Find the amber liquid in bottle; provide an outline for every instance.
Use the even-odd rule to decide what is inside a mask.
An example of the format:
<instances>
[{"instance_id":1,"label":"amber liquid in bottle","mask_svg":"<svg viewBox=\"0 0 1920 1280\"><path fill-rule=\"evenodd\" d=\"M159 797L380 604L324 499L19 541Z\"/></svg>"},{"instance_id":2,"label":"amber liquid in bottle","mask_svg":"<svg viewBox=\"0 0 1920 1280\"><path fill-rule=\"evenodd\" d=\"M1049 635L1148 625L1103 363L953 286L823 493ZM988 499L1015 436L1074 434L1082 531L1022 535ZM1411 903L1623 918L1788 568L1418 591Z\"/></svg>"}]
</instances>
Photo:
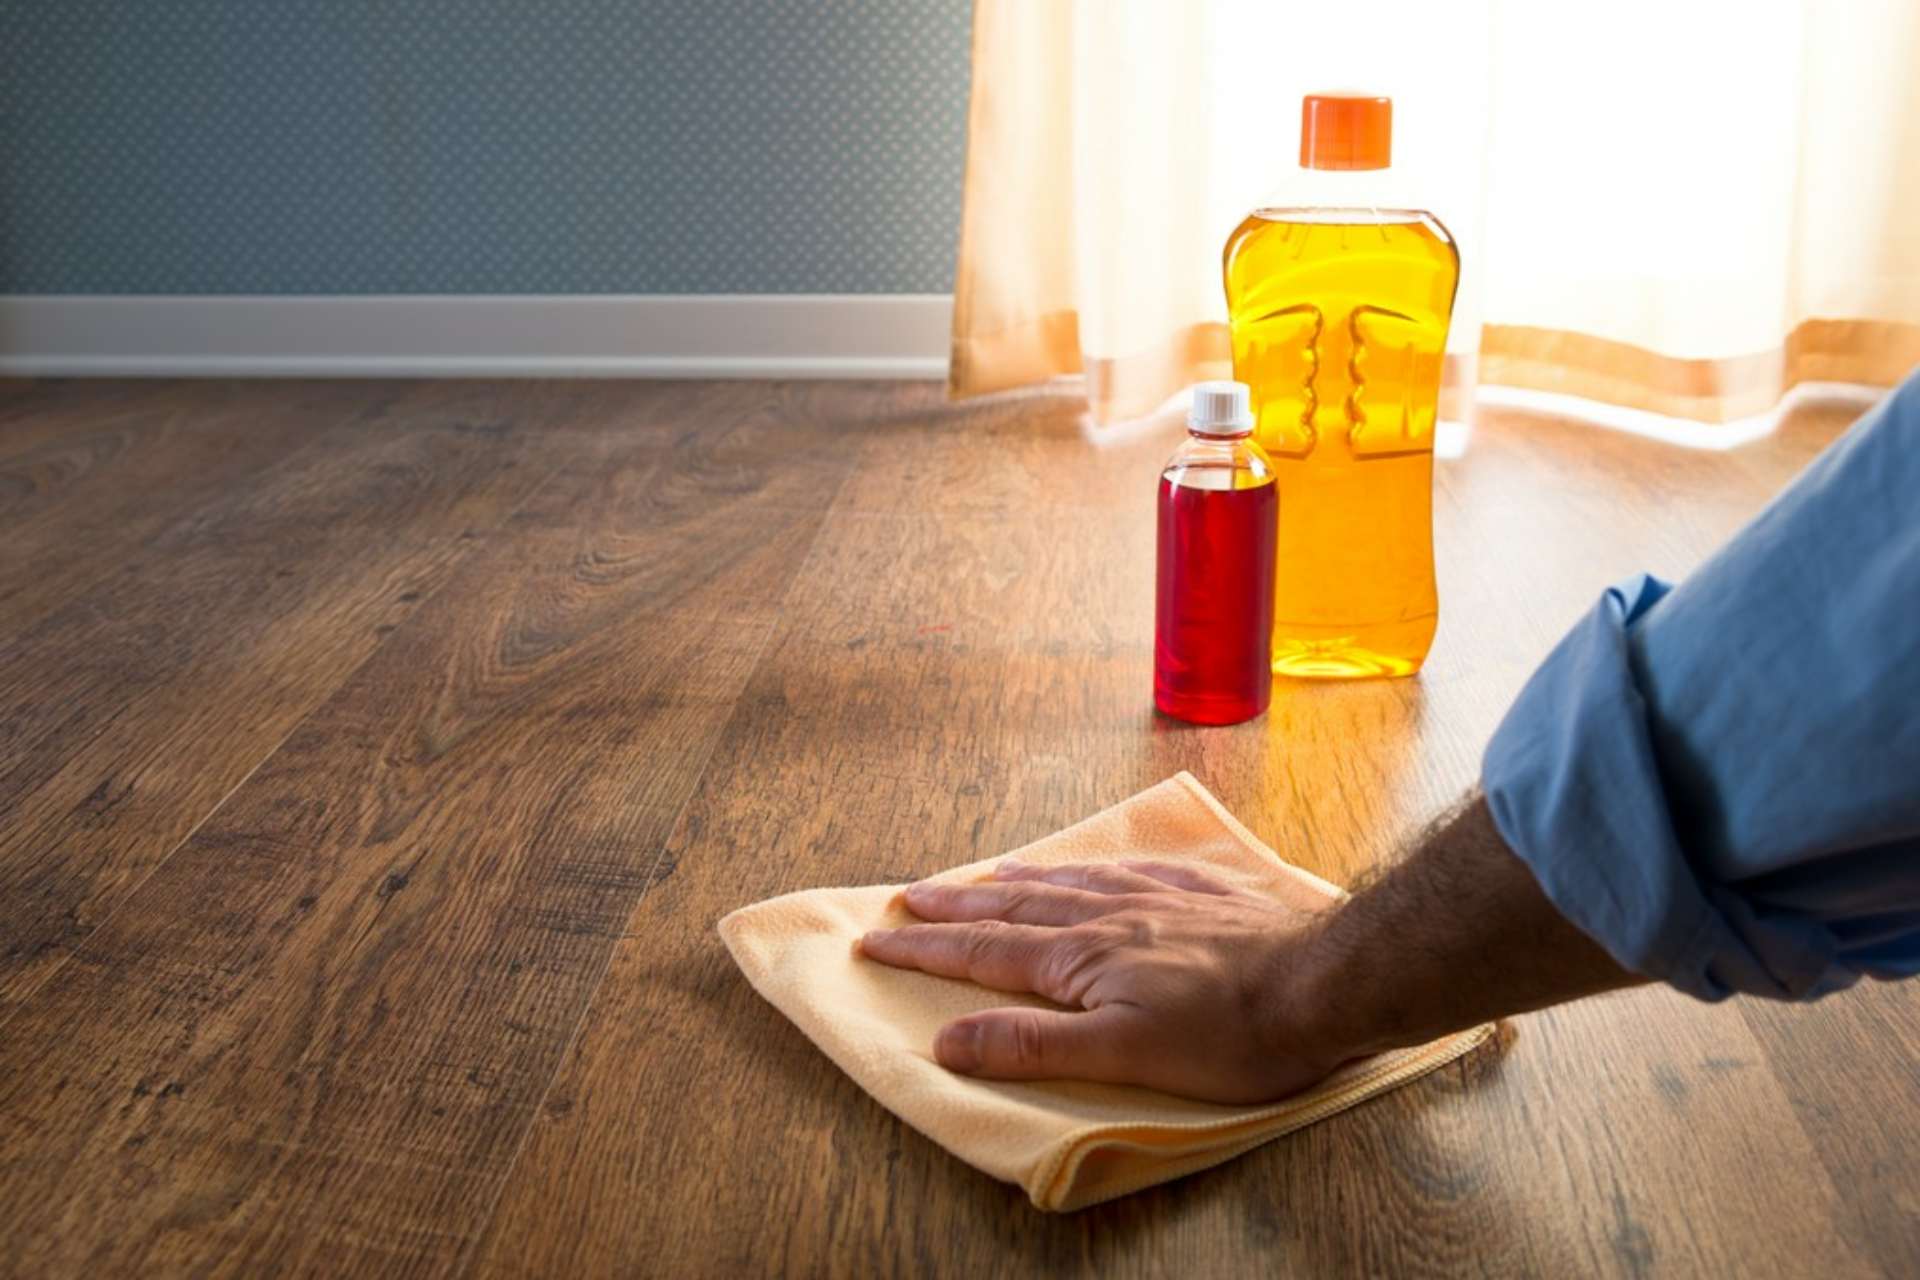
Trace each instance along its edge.
<instances>
[{"instance_id":1,"label":"amber liquid in bottle","mask_svg":"<svg viewBox=\"0 0 1920 1280\"><path fill-rule=\"evenodd\" d=\"M1438 618L1431 531L1432 456L1441 368L1460 264L1452 239L1435 217L1418 211L1367 209L1260 209L1248 217L1228 240L1223 258L1236 379L1251 385L1256 439L1274 462L1283 510L1277 540L1272 669L1277 674L1321 678L1404 676L1418 671L1430 648Z\"/></svg>"}]
</instances>

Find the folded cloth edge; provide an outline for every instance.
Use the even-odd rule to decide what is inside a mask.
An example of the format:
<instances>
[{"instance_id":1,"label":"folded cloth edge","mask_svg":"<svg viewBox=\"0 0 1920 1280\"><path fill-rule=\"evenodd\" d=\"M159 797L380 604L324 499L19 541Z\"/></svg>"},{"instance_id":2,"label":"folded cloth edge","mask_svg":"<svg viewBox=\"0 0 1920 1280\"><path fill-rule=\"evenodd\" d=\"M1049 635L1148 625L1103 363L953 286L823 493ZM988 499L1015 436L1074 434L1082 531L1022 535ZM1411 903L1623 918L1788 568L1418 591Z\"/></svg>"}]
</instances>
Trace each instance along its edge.
<instances>
[{"instance_id":1,"label":"folded cloth edge","mask_svg":"<svg viewBox=\"0 0 1920 1280\"><path fill-rule=\"evenodd\" d=\"M1334 1088L1316 1097L1327 1081L1253 1111L1212 1121L1191 1123L1147 1122L1128 1132L1205 1135L1238 1128L1245 1130L1244 1138L1224 1146L1206 1146L1162 1162L1138 1178L1102 1187L1098 1194L1075 1199L1072 1192L1080 1164L1095 1151L1131 1144L1115 1139L1112 1126L1087 1126L1063 1136L1056 1145L1054 1156L1039 1167L1026 1189L1037 1207L1058 1211L1076 1210L1224 1163L1267 1141L1307 1127L1465 1055L1494 1035L1496 1024L1485 1023L1409 1049L1393 1050L1360 1060L1350 1076L1336 1071Z\"/></svg>"},{"instance_id":2,"label":"folded cloth edge","mask_svg":"<svg viewBox=\"0 0 1920 1280\"><path fill-rule=\"evenodd\" d=\"M1318 1086L1262 1107L1212 1119L1189 1122L1150 1121L1126 1128L1125 1133L1204 1136L1241 1128L1245 1137L1221 1146L1202 1147L1145 1170L1140 1177L1101 1187L1097 1193L1076 1198L1073 1183L1083 1162L1097 1151L1128 1145L1110 1123L1090 1123L1060 1136L1022 1185L1035 1207L1052 1212L1074 1211L1221 1164L1265 1142L1317 1122L1460 1057L1486 1041L1497 1027L1487 1022L1419 1046L1390 1051L1354 1062ZM1352 896L1345 889L1285 860L1243 824L1187 770L1171 776L1201 804L1237 843L1296 879L1340 902ZM814 886L739 907L717 920L716 928L732 959L758 995L780 1007L736 947L737 919L775 903L835 888L900 888L900 886ZM1105 810L999 856L1016 857L1027 848L1096 820ZM795 1026L839 1068L852 1074L850 1067L802 1026ZM875 1101L931 1141L944 1145L876 1097Z\"/></svg>"}]
</instances>

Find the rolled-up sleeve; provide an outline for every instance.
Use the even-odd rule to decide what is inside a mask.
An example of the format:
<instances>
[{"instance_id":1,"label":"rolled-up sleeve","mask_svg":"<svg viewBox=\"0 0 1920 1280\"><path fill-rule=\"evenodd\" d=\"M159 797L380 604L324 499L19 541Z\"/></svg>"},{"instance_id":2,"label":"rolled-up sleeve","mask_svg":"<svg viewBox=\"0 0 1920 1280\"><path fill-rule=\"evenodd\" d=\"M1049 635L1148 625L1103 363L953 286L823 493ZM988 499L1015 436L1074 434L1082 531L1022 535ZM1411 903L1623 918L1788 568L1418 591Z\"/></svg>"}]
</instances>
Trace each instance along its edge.
<instances>
[{"instance_id":1,"label":"rolled-up sleeve","mask_svg":"<svg viewBox=\"0 0 1920 1280\"><path fill-rule=\"evenodd\" d=\"M1717 554L1676 588L1643 576L1609 589L1528 682L1486 750L1481 778L1497 826L1558 908L1626 967L1708 1000L1739 992L1810 999L1868 976L1895 977L1920 973L1920 376L1868 413Z\"/></svg>"}]
</instances>

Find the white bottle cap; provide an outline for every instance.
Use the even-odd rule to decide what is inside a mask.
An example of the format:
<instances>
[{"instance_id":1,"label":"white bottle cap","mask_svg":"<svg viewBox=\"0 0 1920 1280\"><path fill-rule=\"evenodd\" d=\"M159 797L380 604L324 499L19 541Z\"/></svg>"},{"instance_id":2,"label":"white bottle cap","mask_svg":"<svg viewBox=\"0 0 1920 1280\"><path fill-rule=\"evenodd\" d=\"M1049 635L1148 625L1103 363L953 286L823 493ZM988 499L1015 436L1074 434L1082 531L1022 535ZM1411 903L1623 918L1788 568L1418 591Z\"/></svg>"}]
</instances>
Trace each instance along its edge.
<instances>
[{"instance_id":1,"label":"white bottle cap","mask_svg":"<svg viewBox=\"0 0 1920 1280\"><path fill-rule=\"evenodd\" d=\"M1250 407L1250 392L1247 385L1239 381L1218 380L1197 383L1192 387L1188 426L1194 433L1215 436L1233 436L1249 432L1255 426Z\"/></svg>"}]
</instances>

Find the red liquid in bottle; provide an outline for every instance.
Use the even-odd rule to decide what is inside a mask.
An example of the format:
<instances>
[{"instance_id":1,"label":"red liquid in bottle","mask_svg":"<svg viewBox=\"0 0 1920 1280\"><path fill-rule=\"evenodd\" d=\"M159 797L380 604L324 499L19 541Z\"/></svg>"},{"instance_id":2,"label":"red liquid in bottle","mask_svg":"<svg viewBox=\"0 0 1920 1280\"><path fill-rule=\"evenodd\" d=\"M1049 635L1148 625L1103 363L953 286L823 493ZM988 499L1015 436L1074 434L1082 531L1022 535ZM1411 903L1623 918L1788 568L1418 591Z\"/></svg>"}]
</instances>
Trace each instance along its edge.
<instances>
[{"instance_id":1,"label":"red liquid in bottle","mask_svg":"<svg viewBox=\"0 0 1920 1280\"><path fill-rule=\"evenodd\" d=\"M1232 482L1232 472L1197 475L1189 469L1184 485L1162 476L1158 498L1158 571L1155 660L1155 705L1167 715L1198 724L1231 724L1255 717L1267 708L1271 693L1271 640L1278 492L1272 480L1245 488L1193 487L1192 480Z\"/></svg>"}]
</instances>

